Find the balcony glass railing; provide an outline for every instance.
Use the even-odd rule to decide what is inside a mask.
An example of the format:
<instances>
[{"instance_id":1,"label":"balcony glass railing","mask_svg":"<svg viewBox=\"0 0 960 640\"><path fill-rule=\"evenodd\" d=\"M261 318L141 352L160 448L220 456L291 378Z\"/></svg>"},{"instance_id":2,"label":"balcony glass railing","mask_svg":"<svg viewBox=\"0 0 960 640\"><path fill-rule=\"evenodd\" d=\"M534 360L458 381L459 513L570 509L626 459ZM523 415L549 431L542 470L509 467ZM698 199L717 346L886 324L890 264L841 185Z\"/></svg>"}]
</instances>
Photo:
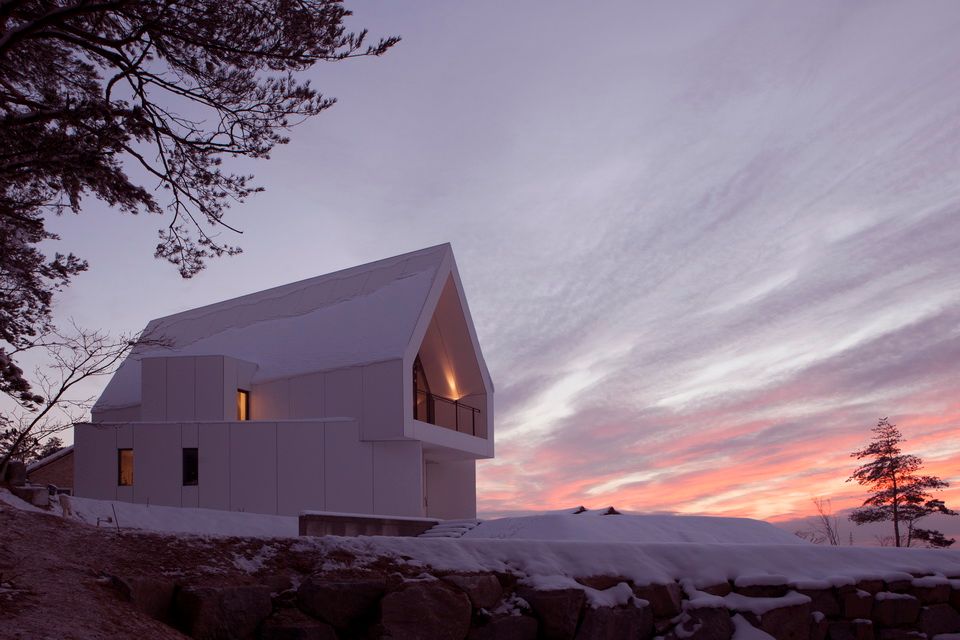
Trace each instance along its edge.
<instances>
[{"instance_id":1,"label":"balcony glass railing","mask_svg":"<svg viewBox=\"0 0 960 640\"><path fill-rule=\"evenodd\" d=\"M432 424L476 436L479 423L480 410L456 400L434 394L418 389L415 397L414 418Z\"/></svg>"}]
</instances>

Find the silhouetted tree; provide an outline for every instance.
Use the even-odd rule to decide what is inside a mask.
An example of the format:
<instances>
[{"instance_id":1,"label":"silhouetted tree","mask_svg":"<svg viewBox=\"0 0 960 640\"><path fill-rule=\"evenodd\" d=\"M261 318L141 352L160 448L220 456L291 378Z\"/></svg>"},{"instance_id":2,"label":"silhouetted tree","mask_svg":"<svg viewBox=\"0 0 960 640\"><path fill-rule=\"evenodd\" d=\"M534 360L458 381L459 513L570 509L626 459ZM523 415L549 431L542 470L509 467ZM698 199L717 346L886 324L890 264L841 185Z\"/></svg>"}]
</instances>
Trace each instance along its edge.
<instances>
[{"instance_id":1,"label":"silhouetted tree","mask_svg":"<svg viewBox=\"0 0 960 640\"><path fill-rule=\"evenodd\" d=\"M23 460L27 462L52 452L49 447L56 444L54 436L68 428L75 422L88 418L95 396L77 396L81 384L93 378L111 375L136 346L164 346L166 341L143 335L114 337L98 331L89 331L75 327L69 332L51 332L38 337L33 346L44 353L45 363L36 369L32 382L43 394L41 401L28 407L21 406L6 416L0 416L0 477L3 479L9 460Z\"/></svg>"},{"instance_id":2,"label":"silhouetted tree","mask_svg":"<svg viewBox=\"0 0 960 640\"><path fill-rule=\"evenodd\" d=\"M335 0L0 0L0 389L25 406L37 406L43 399L32 392L13 356L36 336L50 330L51 296L87 265L73 254L48 256L38 246L57 237L45 227L46 215L80 211L82 198L90 195L124 212L171 213L154 254L175 264L184 278L196 274L210 257L236 253L239 249L219 241L216 228L233 229L222 219L229 204L260 190L248 176L222 172L222 157L267 158L274 145L286 143L285 130L335 103L293 75L321 61L337 61L356 56L380 56L399 40L391 37L367 46L366 31L348 32L343 22L351 13Z\"/></svg>"},{"instance_id":3,"label":"silhouetted tree","mask_svg":"<svg viewBox=\"0 0 960 640\"><path fill-rule=\"evenodd\" d=\"M939 531L919 528L915 525L920 519L935 513L957 515L940 500L932 499L930 492L948 488L948 483L935 476L919 475L923 465L922 459L916 456L902 453L900 445L903 441L902 433L886 418L882 418L872 430L874 435L868 446L850 454L859 460L870 459L855 470L848 481L855 480L872 492L860 508L854 510L849 517L856 524L891 521L894 529L893 539L894 547L909 546L915 542L922 542L935 547L948 547L954 543L954 539L948 539Z\"/></svg>"},{"instance_id":4,"label":"silhouetted tree","mask_svg":"<svg viewBox=\"0 0 960 640\"><path fill-rule=\"evenodd\" d=\"M838 519L833 512L831 500L827 498L817 497L811 499L817 511L817 516L807 520L809 528L796 531L795 535L816 544L828 544L832 546L839 546L840 532Z\"/></svg>"}]
</instances>

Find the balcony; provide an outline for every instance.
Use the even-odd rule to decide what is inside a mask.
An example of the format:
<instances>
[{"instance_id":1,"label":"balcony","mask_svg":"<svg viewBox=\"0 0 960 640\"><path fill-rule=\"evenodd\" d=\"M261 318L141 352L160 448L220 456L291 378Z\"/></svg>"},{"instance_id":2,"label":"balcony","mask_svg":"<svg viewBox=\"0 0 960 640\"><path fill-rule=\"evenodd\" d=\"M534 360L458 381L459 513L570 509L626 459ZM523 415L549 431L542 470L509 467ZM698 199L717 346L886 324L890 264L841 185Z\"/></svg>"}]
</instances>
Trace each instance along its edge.
<instances>
[{"instance_id":1,"label":"balcony","mask_svg":"<svg viewBox=\"0 0 960 640\"><path fill-rule=\"evenodd\" d=\"M414 414L415 419L477 437L477 431L480 424L480 410L456 400L430 393L418 388L415 393Z\"/></svg>"}]
</instances>

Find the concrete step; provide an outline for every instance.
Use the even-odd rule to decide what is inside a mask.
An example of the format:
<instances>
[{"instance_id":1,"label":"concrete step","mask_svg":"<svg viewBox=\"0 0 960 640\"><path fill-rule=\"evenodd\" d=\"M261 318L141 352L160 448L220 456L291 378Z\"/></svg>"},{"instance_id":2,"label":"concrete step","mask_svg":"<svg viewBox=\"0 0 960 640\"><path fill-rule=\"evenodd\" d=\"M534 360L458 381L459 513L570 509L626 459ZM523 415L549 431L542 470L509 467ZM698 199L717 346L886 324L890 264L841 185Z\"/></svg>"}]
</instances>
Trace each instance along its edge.
<instances>
[{"instance_id":1,"label":"concrete step","mask_svg":"<svg viewBox=\"0 0 960 640\"><path fill-rule=\"evenodd\" d=\"M439 523L419 536L423 538L460 538L467 532L471 530L481 523L481 520L471 519L460 519L458 520L448 520Z\"/></svg>"}]
</instances>

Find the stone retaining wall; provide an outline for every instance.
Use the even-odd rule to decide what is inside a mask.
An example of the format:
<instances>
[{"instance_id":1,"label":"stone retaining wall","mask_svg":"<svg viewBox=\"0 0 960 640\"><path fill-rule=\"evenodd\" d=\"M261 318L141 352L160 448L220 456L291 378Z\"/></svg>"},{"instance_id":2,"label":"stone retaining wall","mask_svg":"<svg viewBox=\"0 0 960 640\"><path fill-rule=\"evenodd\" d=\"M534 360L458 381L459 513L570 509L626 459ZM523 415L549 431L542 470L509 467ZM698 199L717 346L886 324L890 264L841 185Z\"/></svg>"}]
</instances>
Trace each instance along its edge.
<instances>
[{"instance_id":1,"label":"stone retaining wall","mask_svg":"<svg viewBox=\"0 0 960 640\"><path fill-rule=\"evenodd\" d=\"M855 581L797 583L770 575L711 585L694 585L684 581L640 586L615 576L592 576L559 588L536 588L504 573L456 574L425 573L413 578L389 571L355 570L314 575L294 586L289 577L273 576L259 585L231 586L177 585L168 580L142 577L114 578L114 586L141 611L172 624L194 638L289 639L386 638L480 640L650 638L706 640L730 640L738 628L742 634L749 625L779 640L908 640L960 632L960 577L898 575ZM539 582L564 584L564 577Z\"/></svg>"}]
</instances>

